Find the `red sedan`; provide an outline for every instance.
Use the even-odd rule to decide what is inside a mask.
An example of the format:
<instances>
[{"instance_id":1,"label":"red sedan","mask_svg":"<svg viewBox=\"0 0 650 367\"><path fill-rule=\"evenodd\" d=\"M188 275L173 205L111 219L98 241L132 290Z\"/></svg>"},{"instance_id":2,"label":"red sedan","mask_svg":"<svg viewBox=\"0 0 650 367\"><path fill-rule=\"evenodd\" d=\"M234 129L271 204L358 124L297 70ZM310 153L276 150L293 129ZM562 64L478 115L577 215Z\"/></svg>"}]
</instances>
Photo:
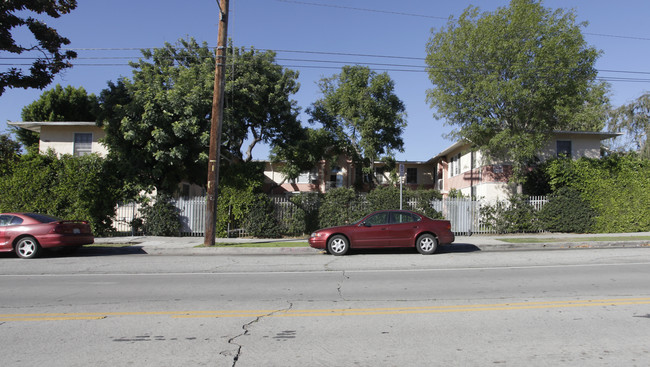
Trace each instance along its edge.
<instances>
[{"instance_id":1,"label":"red sedan","mask_svg":"<svg viewBox=\"0 0 650 367\"><path fill-rule=\"evenodd\" d=\"M338 256L346 254L350 248L414 247L422 254L433 254L439 245L451 244L455 239L450 222L446 220L435 220L414 212L402 210L384 210L370 214L354 224L323 229L317 231L311 234L309 241L311 247L325 250L329 253Z\"/></svg>"},{"instance_id":2,"label":"red sedan","mask_svg":"<svg viewBox=\"0 0 650 367\"><path fill-rule=\"evenodd\" d=\"M38 256L43 248L64 247L79 247L87 244L91 244L95 241L88 221L65 221L46 215L31 213L1 213L0 218L0 252L8 252L15 251L20 258L33 258Z\"/></svg>"}]
</instances>

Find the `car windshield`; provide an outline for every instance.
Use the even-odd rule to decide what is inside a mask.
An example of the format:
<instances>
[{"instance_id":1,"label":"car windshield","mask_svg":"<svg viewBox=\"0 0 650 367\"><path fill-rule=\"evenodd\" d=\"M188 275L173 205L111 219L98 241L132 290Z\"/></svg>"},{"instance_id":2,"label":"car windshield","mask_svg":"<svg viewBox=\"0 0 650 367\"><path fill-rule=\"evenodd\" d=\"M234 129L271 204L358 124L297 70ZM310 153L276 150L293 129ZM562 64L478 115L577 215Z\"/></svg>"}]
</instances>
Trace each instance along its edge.
<instances>
[{"instance_id":1,"label":"car windshield","mask_svg":"<svg viewBox=\"0 0 650 367\"><path fill-rule=\"evenodd\" d=\"M50 216L41 214L31 213L25 213L25 215L42 223L47 223L59 221L60 219Z\"/></svg>"}]
</instances>

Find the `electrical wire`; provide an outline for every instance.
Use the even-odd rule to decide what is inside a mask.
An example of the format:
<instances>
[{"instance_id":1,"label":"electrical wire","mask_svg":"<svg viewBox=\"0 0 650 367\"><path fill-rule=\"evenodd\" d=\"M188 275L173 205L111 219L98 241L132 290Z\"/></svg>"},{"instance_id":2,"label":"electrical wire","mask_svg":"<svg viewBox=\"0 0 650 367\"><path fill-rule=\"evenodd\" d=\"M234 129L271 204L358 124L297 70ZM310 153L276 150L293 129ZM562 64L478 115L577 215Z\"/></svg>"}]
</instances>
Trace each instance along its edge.
<instances>
[{"instance_id":1,"label":"electrical wire","mask_svg":"<svg viewBox=\"0 0 650 367\"><path fill-rule=\"evenodd\" d=\"M299 50L275 50L262 48L257 50L263 52L273 52L277 54L289 53L293 54L350 57L355 60L306 59L276 57L275 61L280 65L286 68L311 69L321 69L325 70L338 69L346 65L363 65L377 71L394 72L426 72L429 68L425 65L409 65L398 63L383 63L358 60L365 58L404 60L424 62L426 58L397 55L387 55L354 53ZM73 66L94 67L125 67L130 66L132 62L137 62L142 59L141 55L137 56L84 56L76 57L72 62ZM141 48L66 48L66 50L81 52L110 51L141 51ZM614 82L650 82L648 78L631 78L599 75L597 79ZM650 75L650 72L607 69L597 70L604 73ZM106 60L129 60L129 63L102 63L74 62L80 60L86 61L95 60L99 61ZM34 60L38 57L0 57L0 60ZM19 63L1 63L2 66L31 66L31 64ZM237 57L228 58L235 61L229 63L229 67L234 67Z\"/></svg>"}]
</instances>

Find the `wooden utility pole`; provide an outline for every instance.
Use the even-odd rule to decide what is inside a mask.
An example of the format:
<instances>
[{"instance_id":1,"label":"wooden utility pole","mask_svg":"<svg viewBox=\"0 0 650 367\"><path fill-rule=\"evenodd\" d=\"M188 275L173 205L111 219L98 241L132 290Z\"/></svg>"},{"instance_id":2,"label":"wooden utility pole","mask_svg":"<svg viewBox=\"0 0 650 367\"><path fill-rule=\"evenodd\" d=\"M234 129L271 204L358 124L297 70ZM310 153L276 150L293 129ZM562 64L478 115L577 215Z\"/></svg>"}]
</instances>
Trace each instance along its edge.
<instances>
[{"instance_id":1,"label":"wooden utility pole","mask_svg":"<svg viewBox=\"0 0 650 367\"><path fill-rule=\"evenodd\" d=\"M226 54L227 38L227 31L229 0L217 0L219 6L220 16L220 20L218 28L218 41L217 48L215 52L216 56L215 75L210 134L209 157L207 181L207 194L206 217L204 236L204 245L209 246L215 246L217 202L218 192L219 170L221 135L223 120Z\"/></svg>"}]
</instances>

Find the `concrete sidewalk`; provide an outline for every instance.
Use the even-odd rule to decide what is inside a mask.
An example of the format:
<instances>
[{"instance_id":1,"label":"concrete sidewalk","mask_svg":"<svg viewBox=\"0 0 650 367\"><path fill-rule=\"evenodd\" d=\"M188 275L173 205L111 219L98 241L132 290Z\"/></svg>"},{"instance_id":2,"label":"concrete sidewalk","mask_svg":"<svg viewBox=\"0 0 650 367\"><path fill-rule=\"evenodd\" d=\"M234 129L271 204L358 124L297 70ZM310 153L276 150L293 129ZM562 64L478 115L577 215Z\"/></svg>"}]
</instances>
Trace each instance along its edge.
<instances>
[{"instance_id":1,"label":"concrete sidewalk","mask_svg":"<svg viewBox=\"0 0 650 367\"><path fill-rule=\"evenodd\" d=\"M520 250L596 248L650 247L650 239L638 239L638 237L650 237L650 232L638 233L592 234L571 234L549 233L537 234L457 236L455 242L450 246L441 246L439 252L457 252ZM135 248L140 248L145 254L160 255L268 255L303 254L320 254L322 251L307 247L276 247L272 248L254 247L215 247L209 248L199 247L203 242L203 237L173 237L137 236L135 237L118 237L96 238L94 244L128 244ZM255 243L284 241L288 242L305 241L307 239L266 239L227 238L215 240L218 243ZM515 243L504 241L510 239L531 239L531 242ZM592 239L602 237L602 241Z\"/></svg>"}]
</instances>

